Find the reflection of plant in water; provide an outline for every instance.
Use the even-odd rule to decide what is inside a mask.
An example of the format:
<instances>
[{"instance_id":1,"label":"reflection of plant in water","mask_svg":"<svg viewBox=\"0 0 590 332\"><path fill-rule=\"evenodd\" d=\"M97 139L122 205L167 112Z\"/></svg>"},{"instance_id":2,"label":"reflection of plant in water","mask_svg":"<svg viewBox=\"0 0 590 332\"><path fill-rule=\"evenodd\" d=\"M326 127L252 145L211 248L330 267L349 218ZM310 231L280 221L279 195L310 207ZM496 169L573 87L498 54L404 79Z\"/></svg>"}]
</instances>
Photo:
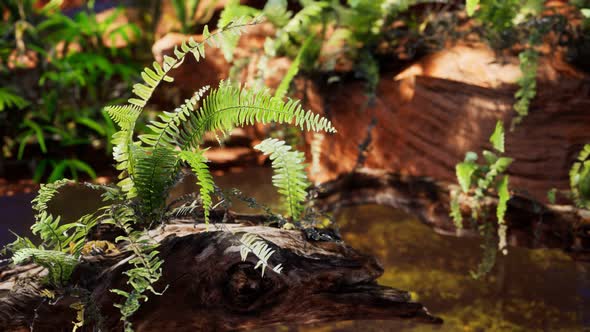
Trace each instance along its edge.
<instances>
[{"instance_id":1,"label":"reflection of plant in water","mask_svg":"<svg viewBox=\"0 0 590 332\"><path fill-rule=\"evenodd\" d=\"M170 71L180 66L189 54L198 61L205 57L205 45L220 45L227 36L235 36L258 21L244 23L242 19L237 19L212 35L204 28L204 41L199 43L192 38L175 48L173 56L165 56L162 66L157 62L141 71L143 82L133 85L134 96L125 105L108 107L106 111L121 129L113 135L113 156L121 179L117 187L88 185L92 188L103 191L103 199L106 205L72 223L63 223L60 217L49 214L47 205L61 187L71 183L65 180L44 186L35 200L36 222L32 227L34 233L39 232L43 244L36 246L27 239L20 238L8 248L14 252L13 263L20 264L31 260L49 270L49 277L46 282L62 291L67 291L69 276L83 254L90 231L97 223L112 225L124 233L114 241L123 244L130 257L127 263L131 266L126 272L128 289L111 289L123 298L123 303L118 304L125 331L132 331L130 318L148 298L148 294L160 295L164 290L155 290L154 285L162 275L162 260L157 249L158 244L149 236L148 231L175 217L192 215L208 223L214 199L219 198L218 206L225 203L225 197L217 197L212 177L208 169L201 145L206 132L226 132L235 126L274 122L295 125L305 130L336 132L328 120L303 109L297 101L273 97L265 90L251 90L222 81L218 88L207 91L208 87L197 90L195 96L171 112L165 112L148 125L149 132L135 139L135 126L140 114L161 82L173 82ZM273 179L281 194L285 196L292 222L297 222L301 216L308 182L303 171L302 153L292 151L279 140L266 140L257 147L271 157L276 174ZM256 256L263 273L267 267L277 273L282 273L282 265L272 266L269 260L273 253L269 245L256 235L245 235L240 238L242 260L250 253ZM188 195L166 205L170 190L180 180L183 166L188 166L194 171L201 189L198 196Z\"/></svg>"},{"instance_id":2,"label":"reflection of plant in water","mask_svg":"<svg viewBox=\"0 0 590 332\"><path fill-rule=\"evenodd\" d=\"M451 330L484 331L556 330L575 331L581 322L575 312L580 300L576 288L576 265L562 250L532 250L520 248L511 249L511 256L499 256L499 268L478 279L472 279L467 272L478 262L477 251L479 241L474 238L459 238L437 234L414 218L389 207L372 205L345 208L335 215L344 240L355 247L375 255L383 265L384 273L378 281L391 287L412 288L420 301L428 302L431 310L435 310L445 321L445 329ZM318 330L335 331L376 330L396 330L399 326L382 322L363 322L362 325L338 323L327 326L321 325ZM409 331L437 331L436 327L422 326L402 328ZM314 331L313 327L299 330ZM568 280L567 285L562 285L563 280Z\"/></svg>"}]
</instances>

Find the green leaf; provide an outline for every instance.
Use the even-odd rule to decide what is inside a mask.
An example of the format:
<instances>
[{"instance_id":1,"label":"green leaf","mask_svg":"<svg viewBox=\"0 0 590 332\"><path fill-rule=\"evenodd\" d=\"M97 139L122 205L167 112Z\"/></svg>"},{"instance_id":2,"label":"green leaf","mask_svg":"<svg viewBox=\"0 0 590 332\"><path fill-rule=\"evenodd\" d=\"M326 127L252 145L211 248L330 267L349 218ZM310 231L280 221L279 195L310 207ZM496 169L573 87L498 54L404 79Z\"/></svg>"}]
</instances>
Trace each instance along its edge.
<instances>
[{"instance_id":1,"label":"green leaf","mask_svg":"<svg viewBox=\"0 0 590 332\"><path fill-rule=\"evenodd\" d=\"M495 149L500 152L504 154L504 144L505 140L504 133L503 123L502 121L498 121L497 123L494 131L490 138L490 141Z\"/></svg>"},{"instance_id":2,"label":"green leaf","mask_svg":"<svg viewBox=\"0 0 590 332\"><path fill-rule=\"evenodd\" d=\"M307 194L306 190L309 185L305 171L305 167L303 163L305 159L302 152L295 151L291 151L291 147L285 144L285 142L277 139L269 138L254 147L256 149L262 151L265 155L269 155L272 162L272 166L275 173L273 177L273 183L278 189L279 193L283 195L286 209L294 220L298 220L304 208L303 203L306 198Z\"/></svg>"},{"instance_id":3,"label":"green leaf","mask_svg":"<svg viewBox=\"0 0 590 332\"><path fill-rule=\"evenodd\" d=\"M473 16L473 15L475 12L480 1L478 0L466 0L466 11L468 15L469 16Z\"/></svg>"},{"instance_id":4,"label":"green leaf","mask_svg":"<svg viewBox=\"0 0 590 332\"><path fill-rule=\"evenodd\" d=\"M557 189L555 188L553 188L547 192L547 198L550 204L555 204L556 202L556 197Z\"/></svg>"},{"instance_id":5,"label":"green leaf","mask_svg":"<svg viewBox=\"0 0 590 332\"><path fill-rule=\"evenodd\" d=\"M463 192L468 192L471 186L471 179L473 174L478 168L476 164L472 162L463 162L456 165L456 175Z\"/></svg>"}]
</instances>

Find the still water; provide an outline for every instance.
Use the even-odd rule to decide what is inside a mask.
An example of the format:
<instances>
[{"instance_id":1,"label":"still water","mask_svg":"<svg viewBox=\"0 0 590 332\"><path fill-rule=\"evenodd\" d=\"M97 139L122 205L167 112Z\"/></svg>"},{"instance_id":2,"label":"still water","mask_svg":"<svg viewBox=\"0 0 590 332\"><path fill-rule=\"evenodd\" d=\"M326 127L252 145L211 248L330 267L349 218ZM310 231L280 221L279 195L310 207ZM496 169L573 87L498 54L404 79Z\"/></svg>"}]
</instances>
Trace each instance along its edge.
<instances>
[{"instance_id":1,"label":"still water","mask_svg":"<svg viewBox=\"0 0 590 332\"><path fill-rule=\"evenodd\" d=\"M350 321L302 326L281 326L257 330L261 332L284 331L307 331L311 332L346 331L590 331L590 264L575 262L559 250L532 250L521 248L511 248L507 256L499 257L494 270L484 278L475 281L468 273L476 268L481 256L480 241L474 238L461 238L440 235L411 216L393 208L375 205L365 205L345 208L334 212L335 219L343 237L349 245L377 256L386 271L378 282L389 286L411 291L414 299L423 303L434 314L443 318L446 323L436 327L392 321ZM235 187L261 202L273 206L277 206L276 192L271 184L271 173L266 168L251 168L238 173L232 173L216 178L216 182L223 188ZM32 196L0 197L0 245L9 241L12 235L6 231L9 228L21 233L33 221L29 203ZM90 193L71 192L61 197L54 208L82 209L86 211L97 204ZM174 196L196 189L190 178L175 189ZM237 210L245 210L245 204L238 204Z\"/></svg>"}]
</instances>

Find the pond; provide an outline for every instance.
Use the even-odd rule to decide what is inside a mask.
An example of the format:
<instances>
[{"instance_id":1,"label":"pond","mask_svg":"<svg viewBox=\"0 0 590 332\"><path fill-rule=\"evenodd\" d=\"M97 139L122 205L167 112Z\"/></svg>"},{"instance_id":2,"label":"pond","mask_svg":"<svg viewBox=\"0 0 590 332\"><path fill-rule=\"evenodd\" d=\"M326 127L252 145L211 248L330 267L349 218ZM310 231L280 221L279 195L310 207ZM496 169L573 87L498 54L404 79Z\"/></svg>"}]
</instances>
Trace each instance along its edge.
<instances>
[{"instance_id":1,"label":"pond","mask_svg":"<svg viewBox=\"0 0 590 332\"><path fill-rule=\"evenodd\" d=\"M281 326L261 329L257 331L459 331L557 331L578 331L590 329L590 264L575 261L559 250L511 248L507 256L498 257L496 266L489 275L479 280L474 280L469 273L480 262L482 251L477 238L462 238L440 235L410 215L393 208L375 205L365 205L345 208L334 212L335 220L344 239L349 245L377 256L386 271L378 281L388 286L412 291L413 298L423 303L431 312L445 319L444 325L435 327L395 321L349 321L303 326ZM216 178L216 183L225 188L235 187L261 202L274 207L277 203L276 192L272 186L270 170L265 168L251 168ZM31 194L0 198L1 244L5 244L12 236L6 229L22 234L32 221L30 206ZM67 190L52 208L61 210L67 207L73 218L79 212L94 208L98 204L95 193L85 190ZM188 178L173 191L176 196L194 190L193 179ZM241 210L246 208L244 204L237 204L236 209Z\"/></svg>"}]
</instances>

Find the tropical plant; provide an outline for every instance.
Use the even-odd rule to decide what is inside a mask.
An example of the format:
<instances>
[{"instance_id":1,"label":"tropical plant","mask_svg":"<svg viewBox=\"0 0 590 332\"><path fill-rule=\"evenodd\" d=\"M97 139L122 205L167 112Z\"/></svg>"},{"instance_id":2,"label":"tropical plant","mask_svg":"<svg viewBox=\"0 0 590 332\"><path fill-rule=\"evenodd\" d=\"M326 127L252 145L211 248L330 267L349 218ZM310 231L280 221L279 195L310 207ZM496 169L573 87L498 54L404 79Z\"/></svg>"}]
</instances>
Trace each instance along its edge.
<instances>
[{"instance_id":1,"label":"tropical plant","mask_svg":"<svg viewBox=\"0 0 590 332\"><path fill-rule=\"evenodd\" d=\"M205 132L229 131L232 127L260 123L279 123L292 124L308 130L336 132L329 121L302 108L297 101L274 97L265 89L250 90L224 81L215 89L202 88L172 112L165 112L150 123L146 134L135 137L135 124L154 91L162 81L173 82L169 72L182 64L186 56L191 55L199 62L205 55L205 46L221 45L226 37L238 35L247 27L256 24L258 20L247 22L243 19L236 19L212 35L204 28L204 41L200 43L190 39L174 50L174 57L165 56L162 66L157 62L142 71L143 82L133 86L134 96L124 105L107 107L106 111L120 128L113 136L113 156L121 179L117 187L89 185L93 189L102 190L105 206L73 223L62 223L60 217L55 217L47 211L47 205L60 188L72 182L66 180L43 186L34 203L38 218L32 229L40 234L44 242L37 248L28 239L20 238L10 246L16 264L31 260L49 269L52 284L63 287L81 255L97 245L86 238L92 227L98 223L114 225L124 233L114 241L124 243L119 247L128 251L131 257L128 262L131 267L125 272L130 290L115 289L111 290L125 299L118 305L126 332L132 330L130 318L148 298L148 293L162 294L152 286L161 278L163 260L158 255L157 246L147 234L148 230L171 218L199 210L199 215L208 225L216 190L201 147ZM298 219L307 182L304 178L301 154L276 141L266 141L259 147L264 151L270 153L276 168L275 182L289 204L292 220ZM257 257L263 274L267 267L279 274L283 269L280 264L273 267L269 260L273 252L263 239L254 235L245 234L239 240L243 260L250 252ZM165 202L171 188L180 178L183 166L188 166L194 171L201 188L198 196L188 195L166 206Z\"/></svg>"},{"instance_id":2,"label":"tropical plant","mask_svg":"<svg viewBox=\"0 0 590 332\"><path fill-rule=\"evenodd\" d=\"M503 123L498 121L490 140L494 149L499 154L484 149L483 154L484 164L477 164L478 156L475 152L467 152L464 161L456 165L456 173L461 192L453 191L451 199L451 216L458 230L464 227L464 222L460 203L467 201L470 209L472 226L478 229L486 240L484 244L485 258L480 265L477 272L473 273L476 278L487 274L494 265L496 248L507 255L507 225L504 219L510 194L508 188L509 176L504 174L506 170L513 160L502 155L505 151L503 146L505 141ZM484 221L489 218L482 206L486 197L495 192L497 197L496 218L496 226ZM494 238L493 234L496 227L498 241L496 245L490 246ZM477 224L483 219L484 224Z\"/></svg>"},{"instance_id":3,"label":"tropical plant","mask_svg":"<svg viewBox=\"0 0 590 332\"><path fill-rule=\"evenodd\" d=\"M574 202L578 207L588 209L590 208L590 145L586 144L571 167L569 174L570 182L570 188Z\"/></svg>"},{"instance_id":4,"label":"tropical plant","mask_svg":"<svg viewBox=\"0 0 590 332\"><path fill-rule=\"evenodd\" d=\"M114 22L122 13L121 7L99 22L94 7L94 1L88 1L86 6L71 17L59 11L59 1L52 1L38 10L32 1L8 0L0 4L0 11L7 14L3 22L8 38L0 46L0 62L8 66L0 69L0 77L6 84L0 92L0 129L3 133L3 147L4 157L10 159L29 159L35 161L34 179L38 181L47 176L50 182L62 178L68 173L76 179L80 172L94 178L95 172L87 161L81 160L80 152L90 149L110 151L109 137L116 131L113 123L102 110L105 100L122 97L127 83L131 81L138 66L131 56L131 40L141 35L139 29L133 24L115 26ZM118 38L128 43L126 48L114 47ZM14 71L23 66L23 72L16 76ZM48 149L48 146L59 146L61 149ZM47 156L39 159L39 153Z\"/></svg>"},{"instance_id":5,"label":"tropical plant","mask_svg":"<svg viewBox=\"0 0 590 332\"><path fill-rule=\"evenodd\" d=\"M172 4L176 14L177 18L181 25L180 31L185 34L193 31L198 26L208 23L214 14L214 9L218 1L211 1L201 2L201 0L172 0Z\"/></svg>"}]
</instances>

